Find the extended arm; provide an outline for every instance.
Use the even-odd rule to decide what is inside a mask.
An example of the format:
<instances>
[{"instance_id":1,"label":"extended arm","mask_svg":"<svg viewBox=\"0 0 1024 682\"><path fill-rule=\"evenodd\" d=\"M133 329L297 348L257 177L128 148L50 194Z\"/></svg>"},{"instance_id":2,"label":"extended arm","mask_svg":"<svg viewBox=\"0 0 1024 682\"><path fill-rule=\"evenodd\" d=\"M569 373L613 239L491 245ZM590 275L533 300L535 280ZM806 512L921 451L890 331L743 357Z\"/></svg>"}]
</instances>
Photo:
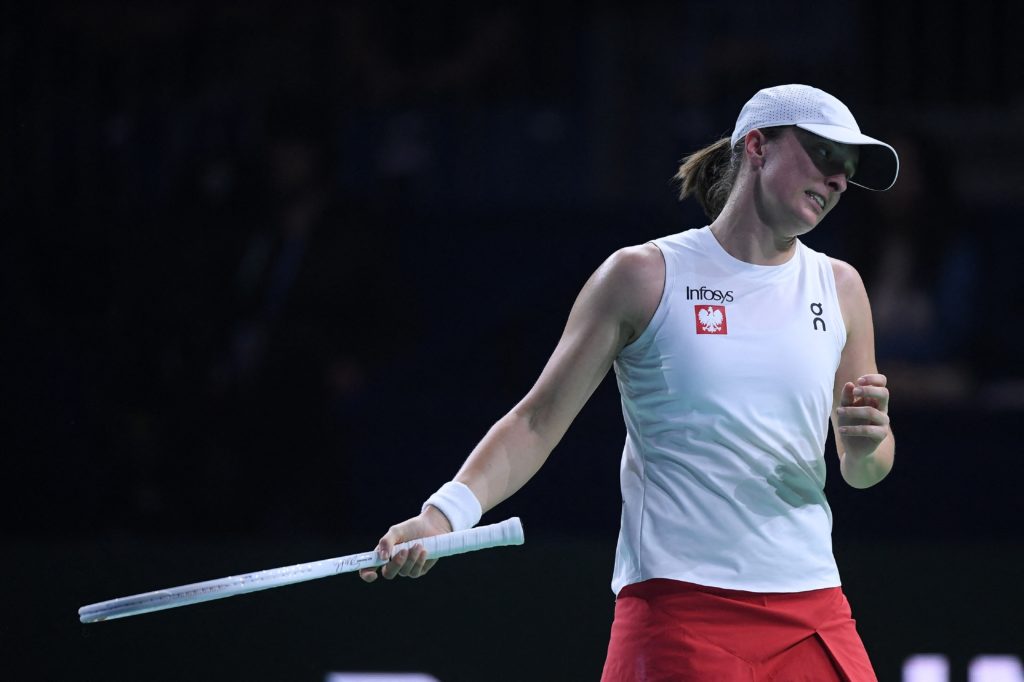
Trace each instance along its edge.
<instances>
[{"instance_id":1,"label":"extended arm","mask_svg":"<svg viewBox=\"0 0 1024 682\"><path fill-rule=\"evenodd\" d=\"M621 250L612 255L588 280L575 302L560 340L537 381L524 398L492 427L471 453L454 478L471 489L485 512L516 492L539 470L583 406L603 379L620 350L642 333L655 311L661 296L664 278L664 262L658 248L650 244ZM386 555L396 543L449 530L446 518L432 505L421 514L391 528L378 545L378 551ZM433 565L421 555L401 553L381 570L386 579L401 574L416 578ZM374 580L375 572L362 572L363 580Z\"/></svg>"},{"instance_id":2,"label":"extended arm","mask_svg":"<svg viewBox=\"0 0 1024 682\"><path fill-rule=\"evenodd\" d=\"M861 278L853 267L840 261L832 260L840 303L847 330L847 339L835 377L832 421L843 479L854 488L867 488L882 480L893 467L895 445L888 414L889 394L886 377L877 371L874 350L874 335L869 300Z\"/></svg>"},{"instance_id":3,"label":"extended arm","mask_svg":"<svg viewBox=\"0 0 1024 682\"><path fill-rule=\"evenodd\" d=\"M469 456L455 478L472 488L485 512L513 494L534 475L563 436L578 413L603 379L620 350L639 335L653 314L661 294L663 263L654 246L643 246L617 252L590 278L575 302L561 339L537 381L524 398L507 414L495 424Z\"/></svg>"}]
</instances>

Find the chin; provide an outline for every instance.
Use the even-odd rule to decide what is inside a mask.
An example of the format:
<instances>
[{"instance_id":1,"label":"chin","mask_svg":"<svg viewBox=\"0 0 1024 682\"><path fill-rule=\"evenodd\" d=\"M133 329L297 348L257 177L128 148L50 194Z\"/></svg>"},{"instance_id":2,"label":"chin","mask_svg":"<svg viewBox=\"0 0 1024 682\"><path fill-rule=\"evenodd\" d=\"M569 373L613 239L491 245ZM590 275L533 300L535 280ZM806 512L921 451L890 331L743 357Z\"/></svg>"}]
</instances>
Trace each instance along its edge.
<instances>
[{"instance_id":1,"label":"chin","mask_svg":"<svg viewBox=\"0 0 1024 682\"><path fill-rule=\"evenodd\" d=\"M828 214L828 208L819 213L809 212L804 212L803 216L806 216L802 222L803 225L806 225L806 231L809 231L820 224Z\"/></svg>"},{"instance_id":2,"label":"chin","mask_svg":"<svg viewBox=\"0 0 1024 682\"><path fill-rule=\"evenodd\" d=\"M801 211L796 215L794 220L790 227L794 236L800 236L809 232L819 225L826 214L811 214Z\"/></svg>"},{"instance_id":3,"label":"chin","mask_svg":"<svg viewBox=\"0 0 1024 682\"><path fill-rule=\"evenodd\" d=\"M791 226L788 236L794 238L799 238L813 231L820 222L820 219L810 224L803 221L797 223Z\"/></svg>"}]
</instances>

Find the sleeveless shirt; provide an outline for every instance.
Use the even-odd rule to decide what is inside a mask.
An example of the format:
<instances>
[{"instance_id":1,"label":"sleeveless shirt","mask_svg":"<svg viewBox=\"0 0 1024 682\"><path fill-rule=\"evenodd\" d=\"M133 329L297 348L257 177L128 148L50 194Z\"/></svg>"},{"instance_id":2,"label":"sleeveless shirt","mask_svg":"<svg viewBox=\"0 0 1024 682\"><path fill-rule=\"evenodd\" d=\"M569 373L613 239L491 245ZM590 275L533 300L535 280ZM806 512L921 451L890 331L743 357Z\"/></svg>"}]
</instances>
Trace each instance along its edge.
<instances>
[{"instance_id":1,"label":"sleeveless shirt","mask_svg":"<svg viewBox=\"0 0 1024 682\"><path fill-rule=\"evenodd\" d=\"M612 586L616 595L623 586L652 578L670 578L713 587L760 592L794 592L840 585L831 543L832 515L824 494L825 472L824 449L832 405L834 377L846 337L830 259L798 242L793 257L783 265L765 266L738 261L724 250L707 226L653 241L666 261L664 292L647 330L621 351L614 364L627 433L620 471L623 505Z\"/></svg>"}]
</instances>

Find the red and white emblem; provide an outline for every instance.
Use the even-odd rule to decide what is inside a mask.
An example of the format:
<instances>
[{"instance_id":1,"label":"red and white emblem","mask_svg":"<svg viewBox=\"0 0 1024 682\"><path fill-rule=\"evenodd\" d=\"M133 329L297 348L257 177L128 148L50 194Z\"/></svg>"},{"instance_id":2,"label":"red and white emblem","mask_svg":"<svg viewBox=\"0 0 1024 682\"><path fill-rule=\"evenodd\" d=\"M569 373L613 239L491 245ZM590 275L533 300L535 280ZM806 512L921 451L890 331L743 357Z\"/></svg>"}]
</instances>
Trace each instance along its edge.
<instances>
[{"instance_id":1,"label":"red and white emblem","mask_svg":"<svg viewBox=\"0 0 1024 682\"><path fill-rule=\"evenodd\" d=\"M695 312L696 334L711 334L722 335L727 334L727 327L726 310L724 306L716 305L694 305Z\"/></svg>"}]
</instances>

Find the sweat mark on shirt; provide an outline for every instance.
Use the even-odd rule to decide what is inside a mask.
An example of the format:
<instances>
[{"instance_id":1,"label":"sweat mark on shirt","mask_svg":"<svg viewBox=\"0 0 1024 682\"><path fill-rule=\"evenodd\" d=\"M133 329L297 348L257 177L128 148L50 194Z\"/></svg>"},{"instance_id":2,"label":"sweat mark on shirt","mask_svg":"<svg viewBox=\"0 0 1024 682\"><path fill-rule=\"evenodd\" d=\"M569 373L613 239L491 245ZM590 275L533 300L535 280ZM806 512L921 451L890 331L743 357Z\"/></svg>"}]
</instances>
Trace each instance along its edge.
<instances>
[{"instance_id":1,"label":"sweat mark on shirt","mask_svg":"<svg viewBox=\"0 0 1024 682\"><path fill-rule=\"evenodd\" d=\"M820 505L824 499L821 491L802 469L794 464L787 463L777 465L771 474L764 478L751 478L739 484L735 491L735 498L752 512L762 516L770 517L782 515L793 509L809 505Z\"/></svg>"}]
</instances>

